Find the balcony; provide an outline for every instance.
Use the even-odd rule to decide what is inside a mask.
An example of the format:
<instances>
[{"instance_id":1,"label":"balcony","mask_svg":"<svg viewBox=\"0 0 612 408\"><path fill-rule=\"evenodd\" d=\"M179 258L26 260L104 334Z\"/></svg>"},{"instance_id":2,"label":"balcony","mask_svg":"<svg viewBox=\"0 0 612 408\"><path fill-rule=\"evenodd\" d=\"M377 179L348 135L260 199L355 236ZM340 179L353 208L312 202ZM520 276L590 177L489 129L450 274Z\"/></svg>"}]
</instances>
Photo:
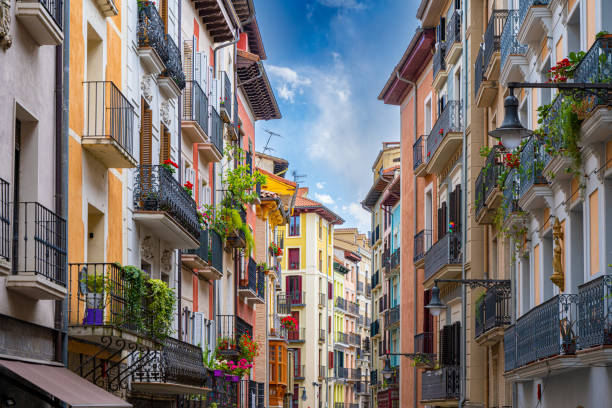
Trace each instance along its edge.
<instances>
[{"instance_id":1,"label":"balcony","mask_svg":"<svg viewBox=\"0 0 612 408\"><path fill-rule=\"evenodd\" d=\"M365 356L370 354L370 340L368 337L364 337L362 341L362 350Z\"/></svg>"},{"instance_id":2,"label":"balcony","mask_svg":"<svg viewBox=\"0 0 612 408\"><path fill-rule=\"evenodd\" d=\"M319 378L322 379L326 379L327 377L327 367L324 365L320 365L319 368Z\"/></svg>"},{"instance_id":3,"label":"balcony","mask_svg":"<svg viewBox=\"0 0 612 408\"><path fill-rule=\"evenodd\" d=\"M439 174L449 162L453 155L461 145L462 141L463 124L462 115L462 105L461 101L448 101L439 116L427 139L427 146L426 150L427 162L427 174Z\"/></svg>"},{"instance_id":4,"label":"balcony","mask_svg":"<svg viewBox=\"0 0 612 408\"><path fill-rule=\"evenodd\" d=\"M346 333L339 331L338 330L335 334L335 344L333 345L337 345L343 347L349 347L349 335Z\"/></svg>"},{"instance_id":5,"label":"balcony","mask_svg":"<svg viewBox=\"0 0 612 408\"><path fill-rule=\"evenodd\" d=\"M414 238L414 245L413 260L415 268L423 268L425 260L425 255L427 251L431 246L431 230L422 230L416 234Z\"/></svg>"},{"instance_id":6,"label":"balcony","mask_svg":"<svg viewBox=\"0 0 612 408\"><path fill-rule=\"evenodd\" d=\"M448 75L446 67L445 56L445 43L436 43L436 50L433 59L433 85L435 89L440 89L445 82Z\"/></svg>"},{"instance_id":7,"label":"balcony","mask_svg":"<svg viewBox=\"0 0 612 408\"><path fill-rule=\"evenodd\" d=\"M399 326L400 322L400 308L398 304L388 310L384 315L385 327L386 330L393 330Z\"/></svg>"},{"instance_id":8,"label":"balcony","mask_svg":"<svg viewBox=\"0 0 612 408\"><path fill-rule=\"evenodd\" d=\"M500 41L500 74L499 81L503 86L510 82L521 82L525 77L529 68L526 56L527 46L517 41L517 36L519 28L519 19L517 10L509 10L507 19L504 25Z\"/></svg>"},{"instance_id":9,"label":"balcony","mask_svg":"<svg viewBox=\"0 0 612 408\"><path fill-rule=\"evenodd\" d=\"M400 251L397 247L390 255L388 265L386 269L385 278L388 279L394 276L397 276L400 272Z\"/></svg>"},{"instance_id":10,"label":"balcony","mask_svg":"<svg viewBox=\"0 0 612 408\"><path fill-rule=\"evenodd\" d=\"M336 306L334 307L340 311L345 312L347 309L347 300L339 296L337 297L336 297L334 305Z\"/></svg>"},{"instance_id":11,"label":"balcony","mask_svg":"<svg viewBox=\"0 0 612 408\"><path fill-rule=\"evenodd\" d=\"M499 179L504 170L504 166L501 160L502 149L499 145L495 145L491 150L486 159L485 163L476 180L475 187L475 209L476 221L481 224L492 224L498 207L502 204L503 198L502 190L498 186Z\"/></svg>"},{"instance_id":12,"label":"balcony","mask_svg":"<svg viewBox=\"0 0 612 408\"><path fill-rule=\"evenodd\" d=\"M245 334L253 338L253 330L251 326L238 316L234 315L217 315L216 321L217 329L217 335L218 339L228 340L228 347L219 351L221 355L229 357L236 357L239 355L238 344L240 337Z\"/></svg>"},{"instance_id":13,"label":"balcony","mask_svg":"<svg viewBox=\"0 0 612 408\"><path fill-rule=\"evenodd\" d=\"M348 372L348 380L353 382L356 381L360 381L361 379L361 369L351 368L350 368Z\"/></svg>"},{"instance_id":14,"label":"balcony","mask_svg":"<svg viewBox=\"0 0 612 408\"><path fill-rule=\"evenodd\" d=\"M504 328L511 323L510 309L511 303L510 294L502 288L493 287L487 290L483 295L483 297L478 299L475 304L475 338L477 343L481 345L493 345L503 339Z\"/></svg>"},{"instance_id":15,"label":"balcony","mask_svg":"<svg viewBox=\"0 0 612 408\"><path fill-rule=\"evenodd\" d=\"M278 293L277 298L277 314L281 316L287 316L291 314L291 296L283 292L280 293Z\"/></svg>"},{"instance_id":16,"label":"balcony","mask_svg":"<svg viewBox=\"0 0 612 408\"><path fill-rule=\"evenodd\" d=\"M336 379L342 379L347 380L349 377L349 369L345 367L335 367L335 375Z\"/></svg>"},{"instance_id":17,"label":"balcony","mask_svg":"<svg viewBox=\"0 0 612 408\"><path fill-rule=\"evenodd\" d=\"M440 369L427 371L422 372L421 394L422 398L422 402L439 402L458 399L460 392L460 366L447 366Z\"/></svg>"},{"instance_id":18,"label":"balcony","mask_svg":"<svg viewBox=\"0 0 612 408\"><path fill-rule=\"evenodd\" d=\"M434 342L433 333L429 332L424 332L418 334L414 336L414 349L415 353L418 353L428 355L433 355L434 351Z\"/></svg>"},{"instance_id":19,"label":"balcony","mask_svg":"<svg viewBox=\"0 0 612 408\"><path fill-rule=\"evenodd\" d=\"M151 75L160 75L165 69L164 61L168 61L168 50L165 35L165 30L164 23L159 14L157 8L154 4L150 4L140 6L138 12L139 19L138 24L138 44L139 48L138 53L141 60Z\"/></svg>"},{"instance_id":20,"label":"balcony","mask_svg":"<svg viewBox=\"0 0 612 408\"><path fill-rule=\"evenodd\" d=\"M367 381L360 381L354 384L354 392L358 395L369 395L370 392Z\"/></svg>"},{"instance_id":21,"label":"balcony","mask_svg":"<svg viewBox=\"0 0 612 408\"><path fill-rule=\"evenodd\" d=\"M256 263L254 259L249 257L246 269L246 276L241 278L239 282L238 294L240 298L245 300L250 307L256 304L265 304L265 276L263 272L259 271Z\"/></svg>"},{"instance_id":22,"label":"balcony","mask_svg":"<svg viewBox=\"0 0 612 408\"><path fill-rule=\"evenodd\" d=\"M361 336L358 334L354 333L350 333L348 334L349 340L349 344L357 347L361 345Z\"/></svg>"},{"instance_id":23,"label":"balcony","mask_svg":"<svg viewBox=\"0 0 612 408\"><path fill-rule=\"evenodd\" d=\"M379 275L379 271L376 271L372 276L371 280L372 284L372 289L376 289L381 282L380 283Z\"/></svg>"},{"instance_id":24,"label":"balcony","mask_svg":"<svg viewBox=\"0 0 612 408\"><path fill-rule=\"evenodd\" d=\"M514 372L506 375L510 380L534 378L544 376L552 370L565 369L576 366L579 360L575 355L579 338L578 305L579 296L562 294L553 297L547 301L531 309L517 320L514 326L510 326L504 334L504 352L506 361L505 370ZM564 358L549 358L563 356Z\"/></svg>"},{"instance_id":25,"label":"balcony","mask_svg":"<svg viewBox=\"0 0 612 408\"><path fill-rule=\"evenodd\" d=\"M131 383L132 390L156 394L207 394L210 390L212 379L202 360L202 351L200 347L172 338L167 338L161 350L150 352L146 358L146 362L138 361L132 374Z\"/></svg>"},{"instance_id":26,"label":"balcony","mask_svg":"<svg viewBox=\"0 0 612 408\"><path fill-rule=\"evenodd\" d=\"M208 131L209 109L208 98L198 82L194 81L187 81L183 94L183 115L181 123L181 128L182 134L186 136L192 143L204 143L208 141Z\"/></svg>"},{"instance_id":27,"label":"balcony","mask_svg":"<svg viewBox=\"0 0 612 408\"><path fill-rule=\"evenodd\" d=\"M181 91L185 88L186 83L181 61L181 53L176 44L170 35L166 34L165 38L167 53L167 58L162 60L165 66L165 67L158 79L158 84L160 91L164 94L166 98L177 98L181 95Z\"/></svg>"},{"instance_id":28,"label":"balcony","mask_svg":"<svg viewBox=\"0 0 612 408\"><path fill-rule=\"evenodd\" d=\"M420 177L425 175L424 171L426 166L425 167L424 152L424 142L427 136L422 134L413 145L413 171L416 177Z\"/></svg>"},{"instance_id":29,"label":"balcony","mask_svg":"<svg viewBox=\"0 0 612 408\"><path fill-rule=\"evenodd\" d=\"M226 72L221 70L221 92L219 104L220 108L219 112L220 116L224 123L230 123L231 119L231 114L232 92L232 85Z\"/></svg>"},{"instance_id":30,"label":"balcony","mask_svg":"<svg viewBox=\"0 0 612 408\"><path fill-rule=\"evenodd\" d=\"M147 228L152 232L163 239L175 248L186 249L194 249L200 246L199 237L201 229L196 210L196 203L173 176L170 171L159 165L139 165L137 168L133 195L135 212L133 216L134 220Z\"/></svg>"},{"instance_id":31,"label":"balcony","mask_svg":"<svg viewBox=\"0 0 612 408\"><path fill-rule=\"evenodd\" d=\"M305 329L304 327L293 330L289 330L287 333L287 338L290 343L304 343L305 341Z\"/></svg>"},{"instance_id":32,"label":"balcony","mask_svg":"<svg viewBox=\"0 0 612 408\"><path fill-rule=\"evenodd\" d=\"M500 59L501 39L505 22L507 21L509 11L504 9L499 10L493 10L488 22L484 37L484 53L483 58L484 76L487 81L496 81L499 79L500 69Z\"/></svg>"},{"instance_id":33,"label":"balcony","mask_svg":"<svg viewBox=\"0 0 612 408\"><path fill-rule=\"evenodd\" d=\"M15 15L36 42L40 45L61 45L63 41L63 0L34 0L28 1L22 0L18 0L15 5Z\"/></svg>"},{"instance_id":34,"label":"balcony","mask_svg":"<svg viewBox=\"0 0 612 408\"><path fill-rule=\"evenodd\" d=\"M35 202L19 202L12 215L17 217L17 221L13 217L13 223L17 222L17 232L13 230L12 253L12 264L13 274L7 276L6 281L7 289L35 300L63 300L67 295L66 282L67 238L66 221L61 217L39 203ZM4 223L5 230L8 234L8 223ZM8 201L4 205L7 210Z\"/></svg>"},{"instance_id":35,"label":"balcony","mask_svg":"<svg viewBox=\"0 0 612 408\"><path fill-rule=\"evenodd\" d=\"M444 237L440 238L427 252L425 256L425 281L432 283L434 279L451 277L451 276L461 272L462 256L462 251L460 233L447 233Z\"/></svg>"},{"instance_id":36,"label":"balcony","mask_svg":"<svg viewBox=\"0 0 612 408\"><path fill-rule=\"evenodd\" d=\"M300 381L305 379L305 365L301 365L297 364L295 365L294 366L294 379Z\"/></svg>"},{"instance_id":37,"label":"balcony","mask_svg":"<svg viewBox=\"0 0 612 408\"><path fill-rule=\"evenodd\" d=\"M206 150L210 150L209 155L210 156L218 157L219 158L218 162L222 158L224 150L223 137L223 123L219 114L214 107L210 106L210 118L209 135L210 143L206 144L205 145Z\"/></svg>"},{"instance_id":38,"label":"balcony","mask_svg":"<svg viewBox=\"0 0 612 408\"><path fill-rule=\"evenodd\" d=\"M585 364L596 365L609 365L612 361L612 356L610 352L610 348L604 348L612 345L612 275L605 275L579 286L578 291L579 302L578 307L578 328L579 332L578 341L578 346L581 351L579 354L581 359Z\"/></svg>"},{"instance_id":39,"label":"balcony","mask_svg":"<svg viewBox=\"0 0 612 408\"><path fill-rule=\"evenodd\" d=\"M216 231L212 230L202 230L199 237L200 245L197 249L189 249L182 251L181 256L182 264L192 269L197 273L199 277L210 280L220 280L223 276L223 258L222 239Z\"/></svg>"},{"instance_id":40,"label":"balcony","mask_svg":"<svg viewBox=\"0 0 612 408\"><path fill-rule=\"evenodd\" d=\"M452 65L457 61L461 54L462 50L461 27L461 12L456 9L453 13L446 26L446 40L445 44L446 52L445 59L447 64Z\"/></svg>"},{"instance_id":41,"label":"balcony","mask_svg":"<svg viewBox=\"0 0 612 408\"><path fill-rule=\"evenodd\" d=\"M612 38L598 38L591 47L576 69L574 75L574 82L595 83L607 83L612 75ZM592 102L592 107L588 115L582 124L580 142L584 145L589 145L602 142L609 138L612 125L612 108L606 104L603 99L595 97L590 97Z\"/></svg>"},{"instance_id":42,"label":"balcony","mask_svg":"<svg viewBox=\"0 0 612 408\"><path fill-rule=\"evenodd\" d=\"M347 300L345 304L346 304L346 308L345 311L346 313L355 316L353 317L358 317L360 312L359 311L359 304L354 302L350 301Z\"/></svg>"},{"instance_id":43,"label":"balcony","mask_svg":"<svg viewBox=\"0 0 612 408\"><path fill-rule=\"evenodd\" d=\"M239 249L246 248L247 245L244 231L239 229L235 229L227 234L225 244L226 249ZM245 209L241 206L238 206L236 209L240 216L241 220L243 224L247 224L246 213Z\"/></svg>"},{"instance_id":44,"label":"balcony","mask_svg":"<svg viewBox=\"0 0 612 408\"><path fill-rule=\"evenodd\" d=\"M290 299L292 307L302 307L306 306L306 297L305 292L301 292L295 291L293 292L288 292Z\"/></svg>"},{"instance_id":45,"label":"balcony","mask_svg":"<svg viewBox=\"0 0 612 408\"><path fill-rule=\"evenodd\" d=\"M380 324L378 319L374 320L373 320L370 327L370 336L373 338L379 335L380 335Z\"/></svg>"},{"instance_id":46,"label":"balcony","mask_svg":"<svg viewBox=\"0 0 612 408\"><path fill-rule=\"evenodd\" d=\"M378 374L377 370L372 370L370 374L370 385L373 386L377 386L379 382L378 381Z\"/></svg>"},{"instance_id":47,"label":"balcony","mask_svg":"<svg viewBox=\"0 0 612 408\"><path fill-rule=\"evenodd\" d=\"M385 311L389 308L389 303L388 301L389 299L387 294L384 295L383 295L378 299L378 303L379 313L383 313Z\"/></svg>"},{"instance_id":48,"label":"balcony","mask_svg":"<svg viewBox=\"0 0 612 408\"><path fill-rule=\"evenodd\" d=\"M83 83L86 100L85 105L85 126L81 141L82 146L107 168L134 168L138 163L133 156L134 108L112 81L93 81Z\"/></svg>"},{"instance_id":49,"label":"balcony","mask_svg":"<svg viewBox=\"0 0 612 408\"><path fill-rule=\"evenodd\" d=\"M526 217L524 213L518 205L519 193L519 178L517 169L511 169L504 182L502 207L504 211L504 222L503 227L508 229L515 228L520 228L526 223Z\"/></svg>"},{"instance_id":50,"label":"balcony","mask_svg":"<svg viewBox=\"0 0 612 408\"><path fill-rule=\"evenodd\" d=\"M385 271L389 268L390 262L390 249L387 247L383 252L381 256L381 266L384 271Z\"/></svg>"},{"instance_id":51,"label":"balcony","mask_svg":"<svg viewBox=\"0 0 612 408\"><path fill-rule=\"evenodd\" d=\"M551 185L558 181L567 181L571 179L573 175L565 170L573 165L572 159L566 154L567 148L567 143L563 135L547 131L552 121L558 118L560 114L559 110L564 100L564 94L558 94L549 109L545 119L541 125L546 133L547 145L542 146L542 154L544 165L542 173Z\"/></svg>"},{"instance_id":52,"label":"balcony","mask_svg":"<svg viewBox=\"0 0 612 408\"><path fill-rule=\"evenodd\" d=\"M521 0L519 3L519 30L517 34L518 41L524 44L529 44L533 46L539 45L544 38L551 32L552 16L551 10L547 7L550 0Z\"/></svg>"},{"instance_id":53,"label":"balcony","mask_svg":"<svg viewBox=\"0 0 612 408\"><path fill-rule=\"evenodd\" d=\"M547 181L543 173L546 157L543 144L535 137L531 137L522 150L520 154L520 166L518 174L519 182L518 192L519 202L519 206L526 211L531 211L545 207L548 201L552 199L552 193Z\"/></svg>"},{"instance_id":54,"label":"balcony","mask_svg":"<svg viewBox=\"0 0 612 408\"><path fill-rule=\"evenodd\" d=\"M76 338L111 348L117 348L121 349L128 345L150 348L157 348L154 337L158 337L153 330L152 316L148 306L148 299L143 296L135 297L134 292L124 270L119 264L111 263L75 263L69 265L70 271L69 333L70 337Z\"/></svg>"},{"instance_id":55,"label":"balcony","mask_svg":"<svg viewBox=\"0 0 612 408\"><path fill-rule=\"evenodd\" d=\"M365 291L366 297L370 298L371 296L372 289L372 285L370 283L366 283Z\"/></svg>"}]
</instances>

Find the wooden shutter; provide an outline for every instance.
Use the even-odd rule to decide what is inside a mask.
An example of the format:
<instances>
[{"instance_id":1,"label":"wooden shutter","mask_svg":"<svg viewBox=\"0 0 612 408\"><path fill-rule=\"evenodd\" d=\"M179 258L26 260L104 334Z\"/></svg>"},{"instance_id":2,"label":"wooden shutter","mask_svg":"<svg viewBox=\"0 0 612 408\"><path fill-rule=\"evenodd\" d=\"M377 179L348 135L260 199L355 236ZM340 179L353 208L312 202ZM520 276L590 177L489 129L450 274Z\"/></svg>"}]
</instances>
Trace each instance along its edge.
<instances>
[{"instance_id":1,"label":"wooden shutter","mask_svg":"<svg viewBox=\"0 0 612 408\"><path fill-rule=\"evenodd\" d=\"M452 325L452 351L451 360L454 365L460 365L461 336L461 326L460 322L457 322Z\"/></svg>"},{"instance_id":2,"label":"wooden shutter","mask_svg":"<svg viewBox=\"0 0 612 408\"><path fill-rule=\"evenodd\" d=\"M332 300L333 298L333 283L329 282L328 283L328 300Z\"/></svg>"},{"instance_id":3,"label":"wooden shutter","mask_svg":"<svg viewBox=\"0 0 612 408\"><path fill-rule=\"evenodd\" d=\"M454 217L453 215L455 225L455 229L457 232L461 230L461 184L458 184L455 188L454 192L455 200Z\"/></svg>"},{"instance_id":4,"label":"wooden shutter","mask_svg":"<svg viewBox=\"0 0 612 408\"><path fill-rule=\"evenodd\" d=\"M168 0L160 0L160 14L161 18L164 23L164 32L167 33L168 31L167 26L168 28Z\"/></svg>"},{"instance_id":5,"label":"wooden shutter","mask_svg":"<svg viewBox=\"0 0 612 408\"><path fill-rule=\"evenodd\" d=\"M143 98L141 101L141 116L140 139L140 165L152 165L152 111L148 107Z\"/></svg>"},{"instance_id":6,"label":"wooden shutter","mask_svg":"<svg viewBox=\"0 0 612 408\"><path fill-rule=\"evenodd\" d=\"M296 296L298 304L300 304L304 303L304 300L302 298L302 276L297 276L296 278L295 276L296 282L296 292L297 292L295 296Z\"/></svg>"},{"instance_id":7,"label":"wooden shutter","mask_svg":"<svg viewBox=\"0 0 612 408\"><path fill-rule=\"evenodd\" d=\"M450 352L450 345L451 341L450 336L450 332L451 326L444 326L440 332L439 348L440 358L442 365L451 365Z\"/></svg>"},{"instance_id":8,"label":"wooden shutter","mask_svg":"<svg viewBox=\"0 0 612 408\"><path fill-rule=\"evenodd\" d=\"M300 330L299 329L299 311L293 311L292 310L291 315L297 322L296 327L296 331Z\"/></svg>"},{"instance_id":9,"label":"wooden shutter","mask_svg":"<svg viewBox=\"0 0 612 408\"><path fill-rule=\"evenodd\" d=\"M329 351L329 356L328 354L330 369L333 369L334 367L334 355L333 351Z\"/></svg>"},{"instance_id":10,"label":"wooden shutter","mask_svg":"<svg viewBox=\"0 0 612 408\"><path fill-rule=\"evenodd\" d=\"M330 315L328 318L328 333L332 334L332 318Z\"/></svg>"},{"instance_id":11,"label":"wooden shutter","mask_svg":"<svg viewBox=\"0 0 612 408\"><path fill-rule=\"evenodd\" d=\"M161 128L160 153L160 163L163 163L165 160L170 159L171 143L171 135L169 131L163 123L160 128Z\"/></svg>"}]
</instances>

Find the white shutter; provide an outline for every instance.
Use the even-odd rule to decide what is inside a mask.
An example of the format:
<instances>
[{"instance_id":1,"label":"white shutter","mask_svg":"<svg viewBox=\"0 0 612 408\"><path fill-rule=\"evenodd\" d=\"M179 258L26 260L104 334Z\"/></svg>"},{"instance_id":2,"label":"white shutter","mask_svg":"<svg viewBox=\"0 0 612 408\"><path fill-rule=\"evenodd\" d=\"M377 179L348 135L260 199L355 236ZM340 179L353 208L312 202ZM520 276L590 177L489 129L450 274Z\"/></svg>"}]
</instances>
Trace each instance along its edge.
<instances>
[{"instance_id":1,"label":"white shutter","mask_svg":"<svg viewBox=\"0 0 612 408\"><path fill-rule=\"evenodd\" d=\"M200 312L194 312L192 322L192 334L191 338L192 338L191 344L200 346L203 350L205 347L205 339L206 341L205 332L205 320L204 313Z\"/></svg>"},{"instance_id":2,"label":"white shutter","mask_svg":"<svg viewBox=\"0 0 612 408\"><path fill-rule=\"evenodd\" d=\"M208 84L207 76L207 72L206 67L208 66L207 61L207 57L205 53L199 53L200 65L202 68L200 75L200 84L205 93L207 92L207 82Z\"/></svg>"},{"instance_id":3,"label":"white shutter","mask_svg":"<svg viewBox=\"0 0 612 408\"><path fill-rule=\"evenodd\" d=\"M194 54L193 63L193 80L197 82L201 85L201 68L202 70L200 54L199 52L195 52ZM195 44L197 44L197 40L194 36L193 44L195 49Z\"/></svg>"},{"instance_id":4,"label":"white shutter","mask_svg":"<svg viewBox=\"0 0 612 408\"><path fill-rule=\"evenodd\" d=\"M207 325L208 337L207 335L208 340L207 345L209 352L213 353L216 347L216 325L215 321L211 320L207 321Z\"/></svg>"}]
</instances>

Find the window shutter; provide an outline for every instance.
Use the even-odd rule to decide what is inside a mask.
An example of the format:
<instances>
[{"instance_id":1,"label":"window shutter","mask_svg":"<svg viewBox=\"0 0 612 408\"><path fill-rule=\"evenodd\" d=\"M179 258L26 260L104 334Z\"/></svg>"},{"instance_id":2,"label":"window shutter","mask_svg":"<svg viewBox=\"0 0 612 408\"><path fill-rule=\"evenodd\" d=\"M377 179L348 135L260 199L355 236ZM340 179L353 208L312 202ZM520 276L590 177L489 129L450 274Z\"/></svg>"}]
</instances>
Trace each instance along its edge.
<instances>
[{"instance_id":1,"label":"window shutter","mask_svg":"<svg viewBox=\"0 0 612 408\"><path fill-rule=\"evenodd\" d=\"M211 353L215 350L216 346L216 324L214 320L210 320L207 322L208 334L208 340L207 345L208 349Z\"/></svg>"},{"instance_id":2,"label":"window shutter","mask_svg":"<svg viewBox=\"0 0 612 408\"><path fill-rule=\"evenodd\" d=\"M160 3L160 14L161 18L164 23L164 32L167 33L168 31L168 0L161 0Z\"/></svg>"},{"instance_id":3,"label":"window shutter","mask_svg":"<svg viewBox=\"0 0 612 408\"><path fill-rule=\"evenodd\" d=\"M461 327L460 322L455 322L452 327L453 328L452 345L452 361L454 365L459 365L460 361Z\"/></svg>"},{"instance_id":4,"label":"window shutter","mask_svg":"<svg viewBox=\"0 0 612 408\"><path fill-rule=\"evenodd\" d=\"M184 51L183 64L183 69L185 76L186 81L190 81L196 79L196 73L199 73L199 69L198 65L194 63L194 48L197 44L197 40L194 35L193 40L185 40L183 44Z\"/></svg>"},{"instance_id":5,"label":"window shutter","mask_svg":"<svg viewBox=\"0 0 612 408\"><path fill-rule=\"evenodd\" d=\"M333 351L329 351L328 357L329 359L329 363L330 367L328 368L333 369L334 367L334 356Z\"/></svg>"},{"instance_id":6,"label":"window shutter","mask_svg":"<svg viewBox=\"0 0 612 408\"><path fill-rule=\"evenodd\" d=\"M160 153L160 163L163 163L165 160L170 159L171 143L171 135L168 129L162 123L161 130Z\"/></svg>"},{"instance_id":7,"label":"window shutter","mask_svg":"<svg viewBox=\"0 0 612 408\"><path fill-rule=\"evenodd\" d=\"M152 111L147 107L146 103L143 98L141 101L141 117L140 140L140 165L152 165Z\"/></svg>"},{"instance_id":8,"label":"window shutter","mask_svg":"<svg viewBox=\"0 0 612 408\"><path fill-rule=\"evenodd\" d=\"M328 333L332 334L332 318L330 315L328 318Z\"/></svg>"},{"instance_id":9,"label":"window shutter","mask_svg":"<svg viewBox=\"0 0 612 408\"><path fill-rule=\"evenodd\" d=\"M445 17L441 17L440 20L440 34L441 40L443 43L446 39L445 38L446 25L445 24Z\"/></svg>"},{"instance_id":10,"label":"window shutter","mask_svg":"<svg viewBox=\"0 0 612 408\"><path fill-rule=\"evenodd\" d=\"M205 320L203 312L193 312L192 325L192 329L191 344L199 346L204 350L206 346Z\"/></svg>"},{"instance_id":11,"label":"window shutter","mask_svg":"<svg viewBox=\"0 0 612 408\"><path fill-rule=\"evenodd\" d=\"M450 360L449 356L450 352L450 339L449 332L450 326L444 326L440 332L440 342L439 344L441 360L442 365L450 365Z\"/></svg>"},{"instance_id":12,"label":"window shutter","mask_svg":"<svg viewBox=\"0 0 612 408\"><path fill-rule=\"evenodd\" d=\"M298 302L298 304L302 304L304 301L302 298L302 276L297 276L296 279L296 288L297 294L296 294Z\"/></svg>"},{"instance_id":13,"label":"window shutter","mask_svg":"<svg viewBox=\"0 0 612 408\"><path fill-rule=\"evenodd\" d=\"M460 231L461 229L461 184L458 184L455 188L455 209L454 220L456 227L455 226L456 231Z\"/></svg>"},{"instance_id":14,"label":"window shutter","mask_svg":"<svg viewBox=\"0 0 612 408\"><path fill-rule=\"evenodd\" d=\"M333 298L333 283L329 282L328 283L328 300L332 300Z\"/></svg>"}]
</instances>

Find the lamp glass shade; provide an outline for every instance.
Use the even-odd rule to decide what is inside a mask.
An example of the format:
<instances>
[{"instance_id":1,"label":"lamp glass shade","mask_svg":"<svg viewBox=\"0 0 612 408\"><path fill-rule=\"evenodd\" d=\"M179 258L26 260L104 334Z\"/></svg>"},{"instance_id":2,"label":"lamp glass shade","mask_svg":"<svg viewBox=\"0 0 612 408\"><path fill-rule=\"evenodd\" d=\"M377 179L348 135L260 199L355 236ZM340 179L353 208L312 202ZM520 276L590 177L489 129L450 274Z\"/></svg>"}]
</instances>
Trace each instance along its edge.
<instances>
[{"instance_id":1,"label":"lamp glass shade","mask_svg":"<svg viewBox=\"0 0 612 408\"><path fill-rule=\"evenodd\" d=\"M393 374L393 369L392 371L390 364L390 360L388 356L386 360L385 359L385 364L382 373L384 378L386 379L390 379Z\"/></svg>"},{"instance_id":2,"label":"lamp glass shade","mask_svg":"<svg viewBox=\"0 0 612 408\"><path fill-rule=\"evenodd\" d=\"M507 149L512 150L519 146L522 139L530 136L533 132L523 127L518 114L518 99L512 93L504 99L504 118L500 127L489 132L489 136L499 139L504 147Z\"/></svg>"},{"instance_id":3,"label":"lamp glass shade","mask_svg":"<svg viewBox=\"0 0 612 408\"><path fill-rule=\"evenodd\" d=\"M301 397L302 401L306 401L307 399L307 397L305 389L304 389Z\"/></svg>"},{"instance_id":4,"label":"lamp glass shade","mask_svg":"<svg viewBox=\"0 0 612 408\"><path fill-rule=\"evenodd\" d=\"M434 316L439 316L446 307L441 301L439 295L439 289L436 284L432 289L432 296L429 303L426 307L430 312Z\"/></svg>"}]
</instances>

